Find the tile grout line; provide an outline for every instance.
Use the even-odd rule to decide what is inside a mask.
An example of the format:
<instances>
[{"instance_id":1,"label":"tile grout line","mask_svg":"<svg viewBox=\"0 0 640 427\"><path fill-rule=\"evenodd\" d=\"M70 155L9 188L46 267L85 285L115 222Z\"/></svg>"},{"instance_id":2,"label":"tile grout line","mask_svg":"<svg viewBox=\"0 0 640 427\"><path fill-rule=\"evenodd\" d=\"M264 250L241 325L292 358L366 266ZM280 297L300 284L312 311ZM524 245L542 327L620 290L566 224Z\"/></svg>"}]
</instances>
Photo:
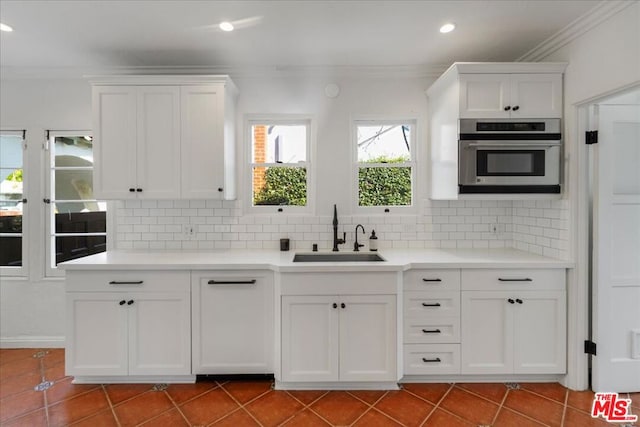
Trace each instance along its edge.
<instances>
[{"instance_id":1,"label":"tile grout line","mask_svg":"<svg viewBox=\"0 0 640 427\"><path fill-rule=\"evenodd\" d=\"M538 424L546 427L550 427L550 425L545 423L538 419L534 418L531 416L518 411L518 410L512 408L506 407L505 408L503 404L502 409L507 410L527 419L532 421ZM509 393L512 390L508 390ZM506 395L505 397L505 402L506 400Z\"/></svg>"},{"instance_id":2,"label":"tile grout line","mask_svg":"<svg viewBox=\"0 0 640 427\"><path fill-rule=\"evenodd\" d=\"M109 407L118 427L122 426L115 412L115 409L113 404L106 390L106 386L102 383L100 386L104 393L106 397Z\"/></svg>"},{"instance_id":3,"label":"tile grout line","mask_svg":"<svg viewBox=\"0 0 640 427\"><path fill-rule=\"evenodd\" d=\"M191 424L182 412L178 406L166 390L165 388L164 390L160 390L158 391L162 391L172 404L174 408L170 408L158 414L157 414L153 417L144 421L144 422L137 424L139 425L143 425L149 422L158 418L164 414L174 409L176 409L178 412L183 418L187 423L190 427L192 425Z\"/></svg>"},{"instance_id":4,"label":"tile grout line","mask_svg":"<svg viewBox=\"0 0 640 427\"><path fill-rule=\"evenodd\" d=\"M398 421L382 412L374 408L375 403L376 404L386 396L389 392L390 391L387 391L379 398L372 404L370 404L361 399L354 395L349 391L346 393L353 397L362 402L368 406L368 408L359 415L350 425L352 426L358 422L364 415L373 410L375 410L380 413L387 416L387 418L397 422Z\"/></svg>"},{"instance_id":5,"label":"tile grout line","mask_svg":"<svg viewBox=\"0 0 640 427\"><path fill-rule=\"evenodd\" d=\"M245 405L257 400L271 391L270 389L265 392L260 394L254 398L248 401L244 404L240 403L231 393L227 391L224 385L230 382L228 381L222 383L216 382L216 383L220 389L230 397L239 407L220 418L211 422L207 425L212 425L230 416L240 410L242 410L250 416L258 425L262 427L263 425L251 412L245 409Z\"/></svg>"},{"instance_id":6,"label":"tile grout line","mask_svg":"<svg viewBox=\"0 0 640 427\"><path fill-rule=\"evenodd\" d=\"M448 413L450 413L443 408L439 408L441 403L455 386L455 383L451 383L450 382L449 387L440 399L435 403L434 407L422 422L419 426L423 426L433 414L438 409L440 409ZM433 404L427 400L420 397L409 391L408 392L417 397L427 402ZM456 414L451 414L454 415Z\"/></svg>"},{"instance_id":7,"label":"tile grout line","mask_svg":"<svg viewBox=\"0 0 640 427\"><path fill-rule=\"evenodd\" d=\"M48 389L44 389L43 392L44 409L45 413L45 418L47 426L51 425L49 414L47 392ZM39 361L40 366L41 382L44 383L45 381L45 371L46 373L44 366L44 355Z\"/></svg>"},{"instance_id":8,"label":"tile grout line","mask_svg":"<svg viewBox=\"0 0 640 427\"><path fill-rule=\"evenodd\" d=\"M567 414L567 409L568 395L569 395L568 390L565 390L565 397L564 401L563 410L561 421L561 426L564 426L565 422L566 412Z\"/></svg>"},{"instance_id":9,"label":"tile grout line","mask_svg":"<svg viewBox=\"0 0 640 427\"><path fill-rule=\"evenodd\" d=\"M506 392L501 401L499 405L499 406L498 410L494 416L490 425L494 425L501 411L503 410L504 404L508 396L510 391L508 387L505 386L506 390Z\"/></svg>"},{"instance_id":10,"label":"tile grout line","mask_svg":"<svg viewBox=\"0 0 640 427\"><path fill-rule=\"evenodd\" d=\"M298 399L286 390L285 392L290 396L303 405L303 409L299 413L307 409L312 413L317 416L326 423L330 426L333 424L327 420L320 414L313 409L311 405L317 402L325 396L330 393L331 390L327 390L315 399L310 402L306 404ZM290 417L290 418L286 420L279 425L283 425L287 422L294 417Z\"/></svg>"},{"instance_id":11,"label":"tile grout line","mask_svg":"<svg viewBox=\"0 0 640 427\"><path fill-rule=\"evenodd\" d=\"M303 409L297 413L304 411L304 410L308 409L312 413L331 426L332 424L321 415L312 408L311 409L311 405L317 402L329 393L332 390L326 390L319 396L308 404L306 404L296 397L289 392L289 390L284 390L288 395L303 405ZM279 425L283 425L287 422L294 417L290 417Z\"/></svg>"}]
</instances>

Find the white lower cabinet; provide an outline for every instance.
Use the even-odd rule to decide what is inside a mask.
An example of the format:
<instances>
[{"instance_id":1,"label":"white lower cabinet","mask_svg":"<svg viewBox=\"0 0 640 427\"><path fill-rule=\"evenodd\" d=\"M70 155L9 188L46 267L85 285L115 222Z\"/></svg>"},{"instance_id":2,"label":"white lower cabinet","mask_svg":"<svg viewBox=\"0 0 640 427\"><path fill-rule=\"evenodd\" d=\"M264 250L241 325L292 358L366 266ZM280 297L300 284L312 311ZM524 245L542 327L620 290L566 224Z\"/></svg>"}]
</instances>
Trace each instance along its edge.
<instances>
[{"instance_id":1,"label":"white lower cabinet","mask_svg":"<svg viewBox=\"0 0 640 427\"><path fill-rule=\"evenodd\" d=\"M397 380L396 367L396 295L326 295L314 296L302 295L282 296L282 381L289 382L377 381L393 381Z\"/></svg>"},{"instance_id":2,"label":"white lower cabinet","mask_svg":"<svg viewBox=\"0 0 640 427\"><path fill-rule=\"evenodd\" d=\"M564 373L566 369L566 323L565 292L554 290L541 291L462 291L462 374L557 374Z\"/></svg>"},{"instance_id":3,"label":"white lower cabinet","mask_svg":"<svg viewBox=\"0 0 640 427\"><path fill-rule=\"evenodd\" d=\"M66 370L68 375L86 376L115 375L187 375L191 374L190 351L189 295L184 293L105 293L79 292L67 294L67 305L69 313L66 359Z\"/></svg>"},{"instance_id":4,"label":"white lower cabinet","mask_svg":"<svg viewBox=\"0 0 640 427\"><path fill-rule=\"evenodd\" d=\"M273 373L274 336L273 332L274 314L274 296L273 273L269 271L245 272L216 271L218 272L194 272L192 276L192 313L193 335L192 342L193 374L252 374Z\"/></svg>"},{"instance_id":5,"label":"white lower cabinet","mask_svg":"<svg viewBox=\"0 0 640 427\"><path fill-rule=\"evenodd\" d=\"M68 288L74 290L66 295L67 310L66 361L66 374L79 377L144 376L178 376L191 374L191 355L190 346L191 332L189 291L183 285L188 284L189 272L173 275L169 273L167 278L158 278L158 291L154 290L154 281L161 273L138 273L124 274L120 271L113 274L114 280L103 280L111 275L107 272L67 272ZM175 290L163 290L172 285Z\"/></svg>"}]
</instances>

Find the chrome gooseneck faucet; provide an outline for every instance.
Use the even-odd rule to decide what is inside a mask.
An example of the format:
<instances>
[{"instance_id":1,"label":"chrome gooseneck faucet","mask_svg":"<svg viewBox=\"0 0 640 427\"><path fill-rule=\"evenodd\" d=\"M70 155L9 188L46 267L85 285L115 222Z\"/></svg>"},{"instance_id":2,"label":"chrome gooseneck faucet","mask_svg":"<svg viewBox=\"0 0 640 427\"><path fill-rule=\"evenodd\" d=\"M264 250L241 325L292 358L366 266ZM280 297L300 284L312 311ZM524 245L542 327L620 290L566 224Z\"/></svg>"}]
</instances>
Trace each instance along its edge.
<instances>
[{"instance_id":1,"label":"chrome gooseneck faucet","mask_svg":"<svg viewBox=\"0 0 640 427\"><path fill-rule=\"evenodd\" d=\"M358 229L360 228L362 231L363 235L366 235L366 232L364 228L361 224L358 224L355 229L355 234L354 251L357 252L360 250L359 248L364 246L364 244L362 244L358 243Z\"/></svg>"},{"instance_id":2,"label":"chrome gooseneck faucet","mask_svg":"<svg viewBox=\"0 0 640 427\"><path fill-rule=\"evenodd\" d=\"M337 206L338 205L334 204L334 213L333 220L332 225L333 223L333 247L332 251L337 252L339 251L338 246L340 244L344 244L346 240L346 232L343 233L343 238L341 239L338 238L338 225L337 210Z\"/></svg>"}]
</instances>

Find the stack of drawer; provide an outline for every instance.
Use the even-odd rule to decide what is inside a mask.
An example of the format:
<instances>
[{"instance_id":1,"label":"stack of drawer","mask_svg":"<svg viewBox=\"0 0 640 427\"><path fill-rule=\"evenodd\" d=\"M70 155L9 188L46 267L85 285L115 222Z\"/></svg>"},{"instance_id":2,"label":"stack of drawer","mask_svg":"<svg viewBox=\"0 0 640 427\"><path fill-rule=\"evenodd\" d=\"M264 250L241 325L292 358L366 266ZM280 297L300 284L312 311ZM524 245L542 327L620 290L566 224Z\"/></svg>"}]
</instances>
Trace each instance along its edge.
<instances>
[{"instance_id":1,"label":"stack of drawer","mask_svg":"<svg viewBox=\"0 0 640 427\"><path fill-rule=\"evenodd\" d=\"M404 273L404 375L455 374L460 373L460 270L456 269L449 270L410 270Z\"/></svg>"}]
</instances>

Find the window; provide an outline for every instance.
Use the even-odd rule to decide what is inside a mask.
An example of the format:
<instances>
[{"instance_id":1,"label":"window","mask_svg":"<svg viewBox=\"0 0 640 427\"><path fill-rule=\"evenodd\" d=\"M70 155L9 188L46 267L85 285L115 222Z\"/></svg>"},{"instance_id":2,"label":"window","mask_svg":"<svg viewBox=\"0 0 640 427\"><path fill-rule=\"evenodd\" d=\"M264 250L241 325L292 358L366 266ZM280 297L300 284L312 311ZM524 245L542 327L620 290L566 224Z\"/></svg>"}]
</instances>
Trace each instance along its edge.
<instances>
[{"instance_id":1,"label":"window","mask_svg":"<svg viewBox=\"0 0 640 427\"><path fill-rule=\"evenodd\" d=\"M24 274L24 255L26 251L23 232L24 228L23 215L26 208L26 200L23 195L24 191L24 136L23 132L1 131L0 136L0 267L3 275L19 276Z\"/></svg>"},{"instance_id":2,"label":"window","mask_svg":"<svg viewBox=\"0 0 640 427\"><path fill-rule=\"evenodd\" d=\"M385 211L390 211L392 206L403 212L413 206L415 166L414 154L415 126L414 122L410 121L393 122L392 121L355 121L355 149L356 155L355 180L357 191L357 209L374 211L379 207L385 207Z\"/></svg>"},{"instance_id":3,"label":"window","mask_svg":"<svg viewBox=\"0 0 640 427\"><path fill-rule=\"evenodd\" d=\"M277 212L307 212L309 207L310 191L310 120L251 120L249 124L250 142L251 206L254 211L276 208Z\"/></svg>"},{"instance_id":4,"label":"window","mask_svg":"<svg viewBox=\"0 0 640 427\"><path fill-rule=\"evenodd\" d=\"M49 177L48 194L49 218L48 225L49 247L47 258L47 275L58 275L56 267L58 263L106 251L106 202L96 200L93 195L93 145L92 138L87 132L51 132L49 140Z\"/></svg>"}]
</instances>

